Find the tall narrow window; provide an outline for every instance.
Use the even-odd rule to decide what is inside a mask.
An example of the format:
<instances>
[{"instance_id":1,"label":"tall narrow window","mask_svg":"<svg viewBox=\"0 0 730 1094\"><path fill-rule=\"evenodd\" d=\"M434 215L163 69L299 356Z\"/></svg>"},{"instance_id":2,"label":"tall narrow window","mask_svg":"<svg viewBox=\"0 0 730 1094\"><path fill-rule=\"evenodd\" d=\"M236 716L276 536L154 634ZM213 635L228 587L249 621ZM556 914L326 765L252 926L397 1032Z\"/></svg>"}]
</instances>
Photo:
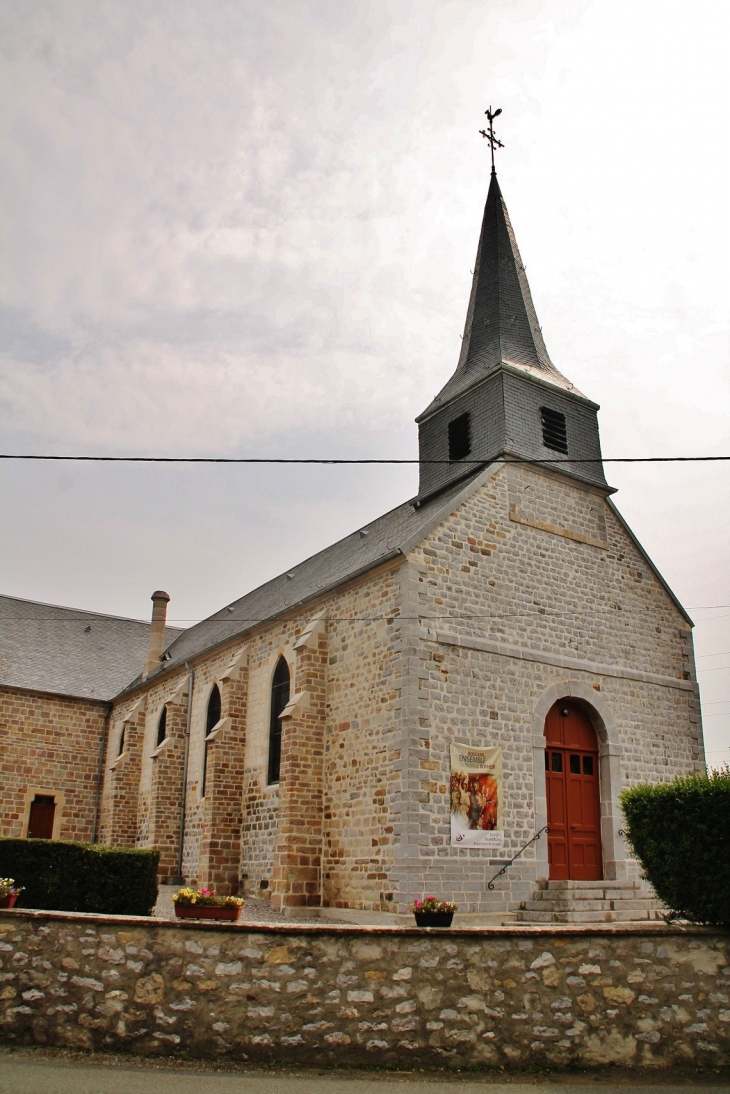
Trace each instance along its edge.
<instances>
[{"instance_id":1,"label":"tall narrow window","mask_svg":"<svg viewBox=\"0 0 730 1094\"><path fill-rule=\"evenodd\" d=\"M208 737L211 731L220 720L221 714L221 697L219 689L216 683L213 688L209 697L206 718L206 725L204 747L203 766L201 782L201 797L205 797L209 741Z\"/></svg>"},{"instance_id":2,"label":"tall narrow window","mask_svg":"<svg viewBox=\"0 0 730 1094\"><path fill-rule=\"evenodd\" d=\"M290 674L287 662L284 657L280 657L275 670L272 682L271 695L269 745L268 784L277 783L280 777L281 749L281 715L290 698Z\"/></svg>"},{"instance_id":3,"label":"tall narrow window","mask_svg":"<svg viewBox=\"0 0 730 1094\"><path fill-rule=\"evenodd\" d=\"M126 728L126 723L123 723L120 735L118 749L118 756L121 756L123 754L125 746Z\"/></svg>"},{"instance_id":4,"label":"tall narrow window","mask_svg":"<svg viewBox=\"0 0 730 1094\"><path fill-rule=\"evenodd\" d=\"M543 444L550 449L566 454L568 453L567 432L565 415L546 407L540 407L543 440Z\"/></svg>"},{"instance_id":5,"label":"tall narrow window","mask_svg":"<svg viewBox=\"0 0 730 1094\"><path fill-rule=\"evenodd\" d=\"M158 722L157 733L156 747L158 747L162 744L166 737L166 725L167 707L163 706Z\"/></svg>"},{"instance_id":6,"label":"tall narrow window","mask_svg":"<svg viewBox=\"0 0 730 1094\"><path fill-rule=\"evenodd\" d=\"M464 413L449 423L448 428L449 459L454 461L464 459L471 451L470 413Z\"/></svg>"}]
</instances>

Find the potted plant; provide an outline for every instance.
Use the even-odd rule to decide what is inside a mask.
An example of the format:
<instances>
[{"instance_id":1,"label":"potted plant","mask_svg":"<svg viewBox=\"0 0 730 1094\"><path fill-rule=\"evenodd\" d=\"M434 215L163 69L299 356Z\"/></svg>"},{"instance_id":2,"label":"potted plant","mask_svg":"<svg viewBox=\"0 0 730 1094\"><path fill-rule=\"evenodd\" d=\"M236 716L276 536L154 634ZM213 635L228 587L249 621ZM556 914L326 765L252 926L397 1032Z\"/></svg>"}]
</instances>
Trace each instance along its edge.
<instances>
[{"instance_id":1,"label":"potted plant","mask_svg":"<svg viewBox=\"0 0 730 1094\"><path fill-rule=\"evenodd\" d=\"M24 887L15 885L14 879L10 878L0 878L0 908L13 908L20 893L24 891Z\"/></svg>"},{"instance_id":2,"label":"potted plant","mask_svg":"<svg viewBox=\"0 0 730 1094\"><path fill-rule=\"evenodd\" d=\"M205 919L235 921L239 919L244 902L242 898L234 896L218 896L214 890L204 887L200 889L185 888L181 889L172 897L177 918Z\"/></svg>"},{"instance_id":3,"label":"potted plant","mask_svg":"<svg viewBox=\"0 0 730 1094\"><path fill-rule=\"evenodd\" d=\"M455 903L441 900L431 894L421 899L416 899L413 903L413 911L418 927L451 927L454 913L459 906Z\"/></svg>"}]
</instances>

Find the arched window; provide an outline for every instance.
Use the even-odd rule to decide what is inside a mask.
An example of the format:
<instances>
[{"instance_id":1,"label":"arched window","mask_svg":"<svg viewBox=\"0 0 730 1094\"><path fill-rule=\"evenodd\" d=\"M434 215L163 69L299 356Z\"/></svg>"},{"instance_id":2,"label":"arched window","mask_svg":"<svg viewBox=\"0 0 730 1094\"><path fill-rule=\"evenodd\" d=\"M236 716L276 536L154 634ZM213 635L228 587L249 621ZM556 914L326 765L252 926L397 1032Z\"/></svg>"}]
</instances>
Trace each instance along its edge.
<instances>
[{"instance_id":1,"label":"arched window","mask_svg":"<svg viewBox=\"0 0 730 1094\"><path fill-rule=\"evenodd\" d=\"M290 698L290 671L286 660L282 655L278 662L272 680L270 716L268 779L269 784L278 783L280 776L281 748L281 715Z\"/></svg>"},{"instance_id":2,"label":"arched window","mask_svg":"<svg viewBox=\"0 0 730 1094\"><path fill-rule=\"evenodd\" d=\"M221 714L221 697L219 687L215 684L209 696L206 718L206 724L204 748L203 767L201 783L201 797L205 797L208 752L209 743L208 738L211 731L220 720Z\"/></svg>"},{"instance_id":3,"label":"arched window","mask_svg":"<svg viewBox=\"0 0 730 1094\"><path fill-rule=\"evenodd\" d=\"M156 747L158 747L162 744L166 737L166 726L167 706L163 706L158 722L157 731Z\"/></svg>"}]
</instances>

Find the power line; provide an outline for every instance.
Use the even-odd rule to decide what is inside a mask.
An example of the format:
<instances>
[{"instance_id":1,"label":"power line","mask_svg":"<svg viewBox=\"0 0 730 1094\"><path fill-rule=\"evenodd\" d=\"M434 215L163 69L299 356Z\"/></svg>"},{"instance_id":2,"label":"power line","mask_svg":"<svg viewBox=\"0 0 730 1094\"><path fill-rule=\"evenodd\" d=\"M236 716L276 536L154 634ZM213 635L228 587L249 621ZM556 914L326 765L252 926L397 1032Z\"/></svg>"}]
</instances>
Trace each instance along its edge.
<instances>
[{"instance_id":1,"label":"power line","mask_svg":"<svg viewBox=\"0 0 730 1094\"><path fill-rule=\"evenodd\" d=\"M502 621L536 616L585 618L594 616L598 612L614 612L620 609L594 604L583 611L568 611L537 605L533 610L511 611L496 611L480 614L451 614L407 616L392 613L371 615L360 617L329 617L331 622L357 622L368 623L386 620L427 623L452 620L457 621ZM59 607L58 611L82 613L70 618L60 618L56 616L24 615L12 615L12 622L39 622L70 625L85 621L102 622L107 618L117 619L122 617L110 616L85 609L79 609ZM189 623L196 624L207 622L259 623L268 621L270 617L241 617L231 614L224 616L216 615L204 617L167 617L166 625ZM697 655L695 659L729 655L730 651ZM730 605L710 605L705 608L724 608ZM148 620L131 619L128 621L148 624ZM689 606L686 611L702 610L698 607Z\"/></svg>"},{"instance_id":2,"label":"power line","mask_svg":"<svg viewBox=\"0 0 730 1094\"><path fill-rule=\"evenodd\" d=\"M313 458L257 457L183 457L54 455L32 454L0 454L0 459L10 460L57 461L127 463L214 464L291 464L314 465L442 465L476 467L501 460L398 459L394 458ZM635 457L583 458L547 458L543 459L509 458L505 463L545 465L623 463L725 462L730 461L730 455L714 456Z\"/></svg>"},{"instance_id":3,"label":"power line","mask_svg":"<svg viewBox=\"0 0 730 1094\"><path fill-rule=\"evenodd\" d=\"M362 617L328 617L331 623L372 623L380 621L434 623L445 621L491 621L498 622L537 617L545 619L562 617L585 618L595 615L600 606L596 606L583 614L576 612L559 612L546 609L545 613L539 612L496 612L484 615L431 615L427 616L377 615ZM176 624L227 623L255 624L268 622L271 617L241 617L230 614L223 616L217 613L213 616L203 617L168 617L166 623L168 627ZM54 616L22 615L12 615L12 622L40 622L63 625L74 625L83 622L93 622L102 626L106 616L95 616L93 612L85 611L85 615L78 618L58 618ZM697 671L715 671L722 668L730 669L730 665L707 668L698 668ZM502 634L492 634L480 637L503 638ZM721 653L700 655L704 657L710 657L727 655ZM148 620L129 620L136 623L149 624ZM72 613L77 609L63 609ZM603 612L615 609L603 608Z\"/></svg>"}]
</instances>

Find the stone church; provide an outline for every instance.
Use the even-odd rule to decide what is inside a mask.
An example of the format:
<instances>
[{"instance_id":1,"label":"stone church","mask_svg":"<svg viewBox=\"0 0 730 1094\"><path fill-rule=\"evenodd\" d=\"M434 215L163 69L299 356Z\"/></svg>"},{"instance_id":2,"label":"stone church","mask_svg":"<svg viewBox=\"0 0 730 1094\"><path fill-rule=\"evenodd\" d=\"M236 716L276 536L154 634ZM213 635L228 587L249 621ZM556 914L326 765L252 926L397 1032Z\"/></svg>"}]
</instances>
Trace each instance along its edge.
<instances>
[{"instance_id":1,"label":"stone church","mask_svg":"<svg viewBox=\"0 0 730 1094\"><path fill-rule=\"evenodd\" d=\"M53 836L159 848L161 878L267 897L277 909L370 922L397 922L415 898L431 892L459 903L461 922L499 922L510 916L554 919L577 896L595 898L611 919L615 900L628 897L623 918L649 914L621 828L620 792L636 782L663 780L705 768L690 619L616 509L601 461L597 406L558 371L548 354L500 186L493 173L482 223L460 357L452 377L418 418L420 478L418 495L183 632L165 631L167 594L157 591L143 655L116 637L123 683L96 697L66 695L67 702L102 704L69 751L33 750L35 726L64 726L43 706L59 699L40 668L31 685L2 676L3 733L7 746L22 740L26 760L12 774L20 804L5 814L3 834L26 835L36 787L42 788ZM65 783L89 752L74 822ZM35 721L21 713L32 701Z\"/></svg>"}]
</instances>

